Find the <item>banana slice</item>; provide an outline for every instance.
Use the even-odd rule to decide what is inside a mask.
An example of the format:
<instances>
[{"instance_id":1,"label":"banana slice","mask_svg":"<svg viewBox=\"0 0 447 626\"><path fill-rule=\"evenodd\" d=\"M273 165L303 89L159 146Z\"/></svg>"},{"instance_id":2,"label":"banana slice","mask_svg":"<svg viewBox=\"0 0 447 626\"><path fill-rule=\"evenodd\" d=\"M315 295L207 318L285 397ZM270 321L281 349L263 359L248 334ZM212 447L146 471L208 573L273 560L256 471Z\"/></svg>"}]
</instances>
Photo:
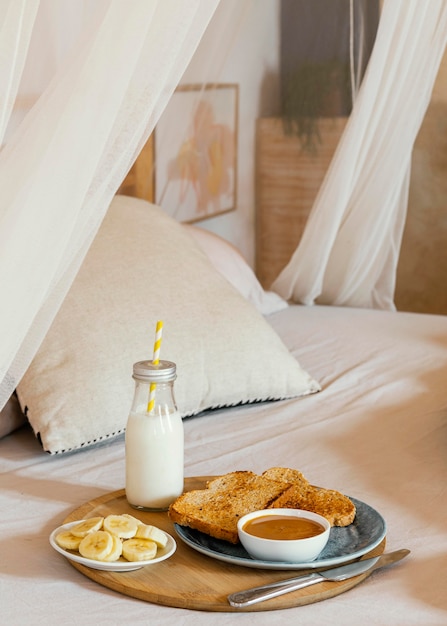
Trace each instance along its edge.
<instances>
[{"instance_id":1,"label":"banana slice","mask_svg":"<svg viewBox=\"0 0 447 626\"><path fill-rule=\"evenodd\" d=\"M123 542L122 547L123 552L122 553L125 559L129 561L136 561L151 560L156 556L157 550L157 546L155 542L148 539L134 537Z\"/></svg>"},{"instance_id":2,"label":"banana slice","mask_svg":"<svg viewBox=\"0 0 447 626\"><path fill-rule=\"evenodd\" d=\"M126 514L122 514L122 517L128 518L135 521L137 524L138 525L142 523L141 520L129 514L125 513Z\"/></svg>"},{"instance_id":3,"label":"banana slice","mask_svg":"<svg viewBox=\"0 0 447 626\"><path fill-rule=\"evenodd\" d=\"M163 548L167 545L168 539L166 535L163 531L156 527L152 525L148 525L141 523L138 526L135 538L143 538L151 540L156 543L157 547Z\"/></svg>"},{"instance_id":4,"label":"banana slice","mask_svg":"<svg viewBox=\"0 0 447 626\"><path fill-rule=\"evenodd\" d=\"M117 561L120 557L122 553L122 547L123 543L121 539L116 535L111 535L113 544L111 552L102 560L108 562L112 562Z\"/></svg>"},{"instance_id":5,"label":"banana slice","mask_svg":"<svg viewBox=\"0 0 447 626\"><path fill-rule=\"evenodd\" d=\"M108 555L112 553L113 545L113 538L110 533L102 530L98 530L88 534L82 539L79 545L79 552L83 557L95 560L101 561L105 560Z\"/></svg>"},{"instance_id":6,"label":"banana slice","mask_svg":"<svg viewBox=\"0 0 447 626\"><path fill-rule=\"evenodd\" d=\"M55 538L57 544L61 547L66 550L78 550L80 542L81 542L82 538L77 536L73 535L71 531L60 531Z\"/></svg>"},{"instance_id":7,"label":"banana slice","mask_svg":"<svg viewBox=\"0 0 447 626\"><path fill-rule=\"evenodd\" d=\"M103 524L104 517L93 517L88 519L84 520L75 526L71 528L71 533L76 536L81 538L92 532L100 530Z\"/></svg>"},{"instance_id":8,"label":"banana slice","mask_svg":"<svg viewBox=\"0 0 447 626\"><path fill-rule=\"evenodd\" d=\"M157 549L166 547L168 540L167 535L160 529L153 525L145 524L130 514L112 515L105 517L93 517L80 522L68 530L62 531L57 535L55 539L59 546L67 550L78 550L80 555L93 560L111 562L118 561L122 555L127 561L141 561L153 559L157 553Z\"/></svg>"},{"instance_id":9,"label":"banana slice","mask_svg":"<svg viewBox=\"0 0 447 626\"><path fill-rule=\"evenodd\" d=\"M138 521L131 516L119 515L108 515L104 520L103 525L103 529L123 539L126 539L134 537L137 531L138 525Z\"/></svg>"}]
</instances>

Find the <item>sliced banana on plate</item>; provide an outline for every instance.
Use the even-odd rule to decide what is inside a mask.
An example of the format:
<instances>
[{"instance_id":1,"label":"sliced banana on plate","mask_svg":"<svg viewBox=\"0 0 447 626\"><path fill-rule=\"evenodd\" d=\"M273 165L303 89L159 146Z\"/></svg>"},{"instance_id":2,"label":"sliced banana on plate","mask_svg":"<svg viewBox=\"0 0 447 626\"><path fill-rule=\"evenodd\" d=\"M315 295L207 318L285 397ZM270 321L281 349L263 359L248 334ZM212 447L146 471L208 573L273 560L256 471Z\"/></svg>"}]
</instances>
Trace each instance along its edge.
<instances>
[{"instance_id":1,"label":"sliced banana on plate","mask_svg":"<svg viewBox=\"0 0 447 626\"><path fill-rule=\"evenodd\" d=\"M77 536L73 535L71 531L67 530L68 531L61 531L57 536L57 542L59 546L66 550L78 550L79 546L81 542L82 538Z\"/></svg>"},{"instance_id":2,"label":"sliced banana on plate","mask_svg":"<svg viewBox=\"0 0 447 626\"><path fill-rule=\"evenodd\" d=\"M79 548L79 552L83 557L100 561L105 560L112 551L113 545L113 537L108 531L99 530L88 534L82 539Z\"/></svg>"},{"instance_id":3,"label":"sliced banana on plate","mask_svg":"<svg viewBox=\"0 0 447 626\"><path fill-rule=\"evenodd\" d=\"M94 517L83 520L69 529L63 530L56 535L55 540L58 545L65 550L78 551L82 557L97 561L112 562L119 560L121 556L128 561L143 561L155 559L158 548L165 548L168 542L168 536L160 529L155 526L145 524L138 519L129 514L116 515L112 514L105 517Z\"/></svg>"},{"instance_id":4,"label":"sliced banana on plate","mask_svg":"<svg viewBox=\"0 0 447 626\"><path fill-rule=\"evenodd\" d=\"M102 560L108 562L115 562L121 557L123 549L123 543L119 537L115 535L112 535L112 548L110 553Z\"/></svg>"},{"instance_id":5,"label":"sliced banana on plate","mask_svg":"<svg viewBox=\"0 0 447 626\"><path fill-rule=\"evenodd\" d=\"M163 548L167 546L168 539L165 533L158 528L152 525L147 525L143 523L140 523L137 528L135 537L138 538L147 539L153 541L158 547Z\"/></svg>"},{"instance_id":6,"label":"sliced banana on plate","mask_svg":"<svg viewBox=\"0 0 447 626\"><path fill-rule=\"evenodd\" d=\"M71 533L76 536L81 538L85 537L88 533L94 532L101 529L103 524L104 518L102 517L94 517L82 521L71 529Z\"/></svg>"},{"instance_id":7,"label":"sliced banana on plate","mask_svg":"<svg viewBox=\"0 0 447 626\"><path fill-rule=\"evenodd\" d=\"M104 530L123 539L128 539L134 537L137 531L138 525L138 521L130 516L118 515L108 515L104 520L103 524Z\"/></svg>"},{"instance_id":8,"label":"sliced banana on plate","mask_svg":"<svg viewBox=\"0 0 447 626\"><path fill-rule=\"evenodd\" d=\"M134 538L127 540L123 542L123 556L129 561L144 561L153 559L156 555L157 551L157 547L156 543L148 539L134 537Z\"/></svg>"}]
</instances>

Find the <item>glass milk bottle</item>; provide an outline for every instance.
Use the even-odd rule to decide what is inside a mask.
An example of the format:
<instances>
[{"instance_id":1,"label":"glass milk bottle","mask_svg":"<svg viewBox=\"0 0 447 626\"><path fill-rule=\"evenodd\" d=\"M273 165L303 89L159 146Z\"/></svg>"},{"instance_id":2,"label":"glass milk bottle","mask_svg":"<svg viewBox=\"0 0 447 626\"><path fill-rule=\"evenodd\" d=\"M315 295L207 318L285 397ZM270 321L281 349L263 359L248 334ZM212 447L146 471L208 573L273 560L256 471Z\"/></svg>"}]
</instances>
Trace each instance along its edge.
<instances>
[{"instance_id":1,"label":"glass milk bottle","mask_svg":"<svg viewBox=\"0 0 447 626\"><path fill-rule=\"evenodd\" d=\"M136 362L133 367L133 376L135 383L135 392L127 423L125 439L126 475L126 497L132 507L144 510L167 510L169 506L183 491L184 473L184 438L183 423L175 402L173 386L176 376L176 364L169 361L160 360L156 365L151 361ZM154 395L150 397L152 384Z\"/></svg>"}]
</instances>

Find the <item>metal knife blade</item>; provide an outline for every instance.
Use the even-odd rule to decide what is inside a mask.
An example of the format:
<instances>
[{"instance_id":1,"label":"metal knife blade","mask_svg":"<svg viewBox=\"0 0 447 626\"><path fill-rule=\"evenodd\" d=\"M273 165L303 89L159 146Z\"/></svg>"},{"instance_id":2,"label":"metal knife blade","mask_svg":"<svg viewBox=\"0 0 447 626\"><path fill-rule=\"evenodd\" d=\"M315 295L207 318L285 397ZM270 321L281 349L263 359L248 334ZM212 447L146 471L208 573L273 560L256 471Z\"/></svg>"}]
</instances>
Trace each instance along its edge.
<instances>
[{"instance_id":1,"label":"metal knife blade","mask_svg":"<svg viewBox=\"0 0 447 626\"><path fill-rule=\"evenodd\" d=\"M244 607L318 583L325 581L342 581L379 568L392 564L406 557L411 551L406 549L402 549L389 553L383 554L380 556L362 560L335 568L318 572L314 572L304 575L233 593L228 596L228 601L231 606L238 608Z\"/></svg>"}]
</instances>

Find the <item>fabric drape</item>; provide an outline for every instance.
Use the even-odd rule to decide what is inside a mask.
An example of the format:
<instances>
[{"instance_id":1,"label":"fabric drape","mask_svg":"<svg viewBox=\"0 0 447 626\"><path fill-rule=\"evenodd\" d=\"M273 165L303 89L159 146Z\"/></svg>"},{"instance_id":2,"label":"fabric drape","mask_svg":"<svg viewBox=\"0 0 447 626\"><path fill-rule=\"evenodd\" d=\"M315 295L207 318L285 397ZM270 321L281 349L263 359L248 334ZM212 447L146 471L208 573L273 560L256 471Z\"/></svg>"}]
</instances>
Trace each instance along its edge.
<instances>
[{"instance_id":1,"label":"fabric drape","mask_svg":"<svg viewBox=\"0 0 447 626\"><path fill-rule=\"evenodd\" d=\"M375 44L361 88L335 155L315 202L300 243L290 261L273 284L273 289L286 299L310 305L315 303L388 309L393 310L396 270L406 213L412 149L426 110L447 40L447 2L443 0L385 0Z\"/></svg>"},{"instance_id":2,"label":"fabric drape","mask_svg":"<svg viewBox=\"0 0 447 626\"><path fill-rule=\"evenodd\" d=\"M4 405L34 356L88 250L112 198L155 125L181 77L220 0L97 0L98 10L80 34L78 44L20 125L0 151L0 345L0 408ZM412 147L425 112L446 42L447 0L385 0L374 50L347 127L313 209L300 245L273 287L282 297L307 304L320 303L392 309L396 268L406 209ZM39 4L38 0L0 0L1 21L0 34L0 133L5 134Z\"/></svg>"},{"instance_id":3,"label":"fabric drape","mask_svg":"<svg viewBox=\"0 0 447 626\"><path fill-rule=\"evenodd\" d=\"M219 0L134 0L130 3L112 0L99 3L98 15L81 35L76 49L0 152L0 292L3 296L0 311L0 408L4 405L29 364L54 317L85 255L115 192L150 134L191 57L217 5ZM8 49L8 39L25 51L29 38L29 29L23 28L23 21L11 18L1 31L0 50ZM22 15L31 24L35 2L23 2ZM15 85L21 72L21 55L17 55L17 61L10 82ZM2 115L7 119L10 97L2 104ZM14 0L1 9L20 8ZM5 62L11 68L12 52Z\"/></svg>"},{"instance_id":4,"label":"fabric drape","mask_svg":"<svg viewBox=\"0 0 447 626\"><path fill-rule=\"evenodd\" d=\"M40 0L2 0L0 6L2 20L0 24L0 145L2 145L7 127L13 108L27 54L32 31Z\"/></svg>"}]
</instances>

